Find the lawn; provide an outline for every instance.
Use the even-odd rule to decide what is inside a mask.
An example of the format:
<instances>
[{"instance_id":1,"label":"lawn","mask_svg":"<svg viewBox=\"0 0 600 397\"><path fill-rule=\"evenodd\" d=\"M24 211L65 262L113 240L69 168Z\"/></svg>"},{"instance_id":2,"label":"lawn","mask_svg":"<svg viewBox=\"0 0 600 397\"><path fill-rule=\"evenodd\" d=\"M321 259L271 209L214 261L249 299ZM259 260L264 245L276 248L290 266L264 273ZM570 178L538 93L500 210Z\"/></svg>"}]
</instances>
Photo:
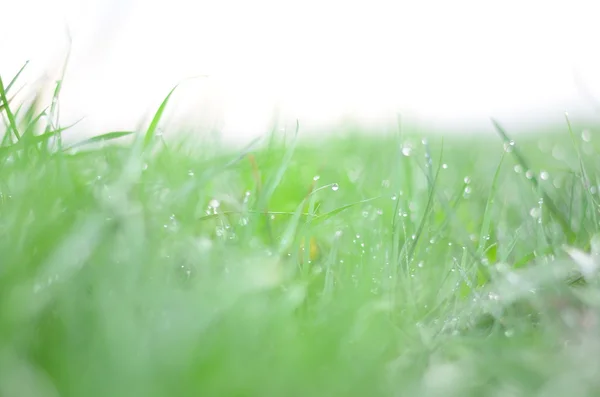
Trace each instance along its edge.
<instances>
[{"instance_id":1,"label":"lawn","mask_svg":"<svg viewBox=\"0 0 600 397\"><path fill-rule=\"evenodd\" d=\"M272 133L242 149L195 140L193 136L157 132L166 100L146 128L136 133L114 132L68 145L55 119L55 105L42 113L10 101L12 86L5 81L0 87L3 138L0 159L0 396L571 396L600 396L600 286L597 274L600 253L599 216L600 141L594 126L581 126L570 120L546 133L513 136L496 122L497 135L481 137L429 134L401 126L393 132L357 131L317 138L303 134L302 123L284 132Z\"/></svg>"}]
</instances>

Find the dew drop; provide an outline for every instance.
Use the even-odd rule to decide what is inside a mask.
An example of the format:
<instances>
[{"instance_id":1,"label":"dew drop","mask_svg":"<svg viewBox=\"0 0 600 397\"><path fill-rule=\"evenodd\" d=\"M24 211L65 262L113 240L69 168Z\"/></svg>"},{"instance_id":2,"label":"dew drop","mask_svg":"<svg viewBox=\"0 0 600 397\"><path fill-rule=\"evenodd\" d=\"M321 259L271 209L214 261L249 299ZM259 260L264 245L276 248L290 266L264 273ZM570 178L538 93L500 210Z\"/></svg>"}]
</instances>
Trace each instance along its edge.
<instances>
[{"instance_id":1,"label":"dew drop","mask_svg":"<svg viewBox=\"0 0 600 397\"><path fill-rule=\"evenodd\" d=\"M338 191L339 189L339 185L337 183L333 183L335 184L332 184L331 189L334 191Z\"/></svg>"},{"instance_id":2,"label":"dew drop","mask_svg":"<svg viewBox=\"0 0 600 397\"><path fill-rule=\"evenodd\" d=\"M443 169L447 169L448 167L449 166L445 163L441 165L443 166L442 167Z\"/></svg>"},{"instance_id":3,"label":"dew drop","mask_svg":"<svg viewBox=\"0 0 600 397\"><path fill-rule=\"evenodd\" d=\"M534 175L534 174L531 170L527 170L525 174L526 178L528 179L532 179Z\"/></svg>"},{"instance_id":4,"label":"dew drop","mask_svg":"<svg viewBox=\"0 0 600 397\"><path fill-rule=\"evenodd\" d=\"M402 148L402 154L407 157L411 155L412 151L412 148L407 146L406 146Z\"/></svg>"},{"instance_id":5,"label":"dew drop","mask_svg":"<svg viewBox=\"0 0 600 397\"><path fill-rule=\"evenodd\" d=\"M586 142L590 142L591 140L591 134L590 130L586 129L582 131L581 136L582 140Z\"/></svg>"},{"instance_id":6,"label":"dew drop","mask_svg":"<svg viewBox=\"0 0 600 397\"><path fill-rule=\"evenodd\" d=\"M546 171L541 171L540 174L540 178L543 180L548 180L549 178L549 173Z\"/></svg>"},{"instance_id":7,"label":"dew drop","mask_svg":"<svg viewBox=\"0 0 600 397\"><path fill-rule=\"evenodd\" d=\"M541 214L541 209L537 207L535 207L531 209L529 213L532 218L536 219L540 218Z\"/></svg>"},{"instance_id":8,"label":"dew drop","mask_svg":"<svg viewBox=\"0 0 600 397\"><path fill-rule=\"evenodd\" d=\"M313 178L313 181L317 181L321 178L320 177L319 175L315 175Z\"/></svg>"}]
</instances>

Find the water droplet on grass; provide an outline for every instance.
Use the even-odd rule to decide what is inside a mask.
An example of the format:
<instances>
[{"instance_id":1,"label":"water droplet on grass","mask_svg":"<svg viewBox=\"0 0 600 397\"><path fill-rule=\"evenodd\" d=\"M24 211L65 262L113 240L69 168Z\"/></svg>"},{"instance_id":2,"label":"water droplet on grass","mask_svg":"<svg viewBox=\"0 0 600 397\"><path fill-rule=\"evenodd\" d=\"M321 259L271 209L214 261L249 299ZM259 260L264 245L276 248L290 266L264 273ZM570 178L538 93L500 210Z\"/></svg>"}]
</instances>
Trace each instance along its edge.
<instances>
[{"instance_id":1,"label":"water droplet on grass","mask_svg":"<svg viewBox=\"0 0 600 397\"><path fill-rule=\"evenodd\" d=\"M471 178L469 176L465 176L467 177L464 177L464 182L465 184L469 184L471 182Z\"/></svg>"},{"instance_id":2,"label":"water droplet on grass","mask_svg":"<svg viewBox=\"0 0 600 397\"><path fill-rule=\"evenodd\" d=\"M313 178L313 181L317 181L321 178L320 177L319 175L315 175Z\"/></svg>"},{"instance_id":3,"label":"water droplet on grass","mask_svg":"<svg viewBox=\"0 0 600 397\"><path fill-rule=\"evenodd\" d=\"M540 218L541 214L541 209L537 207L533 207L529 212L530 216L535 219L536 219Z\"/></svg>"},{"instance_id":4,"label":"water droplet on grass","mask_svg":"<svg viewBox=\"0 0 600 397\"><path fill-rule=\"evenodd\" d=\"M533 171L529 170L527 170L525 174L526 178L528 179L532 179L534 174Z\"/></svg>"},{"instance_id":5,"label":"water droplet on grass","mask_svg":"<svg viewBox=\"0 0 600 397\"><path fill-rule=\"evenodd\" d=\"M520 165L518 164L514 166L514 172L518 174L522 173L523 171L523 167Z\"/></svg>"},{"instance_id":6,"label":"water droplet on grass","mask_svg":"<svg viewBox=\"0 0 600 397\"><path fill-rule=\"evenodd\" d=\"M561 161L565 159L565 153L562 147L558 145L555 145L552 150L552 156L557 160Z\"/></svg>"},{"instance_id":7,"label":"water droplet on grass","mask_svg":"<svg viewBox=\"0 0 600 397\"><path fill-rule=\"evenodd\" d=\"M193 177L195 175L193 170L188 170L188 176Z\"/></svg>"},{"instance_id":8,"label":"water droplet on grass","mask_svg":"<svg viewBox=\"0 0 600 397\"><path fill-rule=\"evenodd\" d=\"M581 134L581 136L582 140L586 142L590 142L591 140L591 134L590 130L586 129L584 129Z\"/></svg>"},{"instance_id":9,"label":"water droplet on grass","mask_svg":"<svg viewBox=\"0 0 600 397\"><path fill-rule=\"evenodd\" d=\"M338 191L339 189L339 185L337 183L333 183L335 184L332 184L331 189L334 191Z\"/></svg>"},{"instance_id":10,"label":"water droplet on grass","mask_svg":"<svg viewBox=\"0 0 600 397\"><path fill-rule=\"evenodd\" d=\"M216 209L220 206L220 202L217 200L216 199L212 199L209 203L209 207L215 209Z\"/></svg>"},{"instance_id":11,"label":"water droplet on grass","mask_svg":"<svg viewBox=\"0 0 600 397\"><path fill-rule=\"evenodd\" d=\"M402 154L407 157L411 155L412 151L412 148L408 146L406 146L401 149Z\"/></svg>"},{"instance_id":12,"label":"water droplet on grass","mask_svg":"<svg viewBox=\"0 0 600 397\"><path fill-rule=\"evenodd\" d=\"M441 165L443 166L442 167L443 169L447 169L448 167L449 166L445 163Z\"/></svg>"},{"instance_id":13,"label":"water droplet on grass","mask_svg":"<svg viewBox=\"0 0 600 397\"><path fill-rule=\"evenodd\" d=\"M541 171L540 174L540 178L543 180L548 180L549 178L549 173L546 171Z\"/></svg>"}]
</instances>

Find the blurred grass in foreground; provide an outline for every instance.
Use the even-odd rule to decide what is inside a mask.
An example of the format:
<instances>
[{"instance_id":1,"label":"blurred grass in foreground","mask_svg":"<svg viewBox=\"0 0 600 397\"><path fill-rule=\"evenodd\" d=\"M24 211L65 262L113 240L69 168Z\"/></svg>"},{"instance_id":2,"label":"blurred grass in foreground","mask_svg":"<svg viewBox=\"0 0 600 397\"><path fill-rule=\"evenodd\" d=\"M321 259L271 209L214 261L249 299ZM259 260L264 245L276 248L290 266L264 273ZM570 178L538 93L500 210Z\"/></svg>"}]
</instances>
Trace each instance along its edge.
<instances>
[{"instance_id":1,"label":"blurred grass in foreground","mask_svg":"<svg viewBox=\"0 0 600 397\"><path fill-rule=\"evenodd\" d=\"M567 122L552 135L489 139L445 138L408 133L366 137L359 133L312 142L300 139L294 130L239 151L197 145L186 139L163 140L156 131L168 97L145 132L112 132L66 148L60 138L64 130L56 122L55 100L48 109L15 105L10 99L12 84L0 85L0 103L4 126L0 162L0 396L153 396L176 395L243 396L591 396L600 394L599 288L597 274L600 251L598 232L599 141L593 130L570 130ZM128 136L134 139L120 144L112 140Z\"/></svg>"}]
</instances>

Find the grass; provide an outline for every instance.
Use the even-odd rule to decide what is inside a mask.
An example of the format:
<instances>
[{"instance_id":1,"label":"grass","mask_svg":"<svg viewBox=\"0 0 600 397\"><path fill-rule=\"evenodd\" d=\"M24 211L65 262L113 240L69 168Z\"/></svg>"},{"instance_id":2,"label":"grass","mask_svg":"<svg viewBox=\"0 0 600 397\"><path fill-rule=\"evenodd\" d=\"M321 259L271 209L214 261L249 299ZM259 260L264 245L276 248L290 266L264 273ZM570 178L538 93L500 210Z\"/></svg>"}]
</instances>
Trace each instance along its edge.
<instances>
[{"instance_id":1,"label":"grass","mask_svg":"<svg viewBox=\"0 0 600 397\"><path fill-rule=\"evenodd\" d=\"M313 142L302 138L302 127L240 150L199 145L187 138L164 139L156 133L168 96L144 132L113 132L68 146L59 137L69 132L56 123L56 105L42 111L12 103L9 84L0 84L1 109L4 125L0 163L0 396L162 396L166 395L245 396L591 396L600 394L599 286L596 271L600 252L598 232L599 138L566 120L558 134L511 137L497 121L498 138L424 136L413 131L369 136L360 132Z\"/></svg>"}]
</instances>

